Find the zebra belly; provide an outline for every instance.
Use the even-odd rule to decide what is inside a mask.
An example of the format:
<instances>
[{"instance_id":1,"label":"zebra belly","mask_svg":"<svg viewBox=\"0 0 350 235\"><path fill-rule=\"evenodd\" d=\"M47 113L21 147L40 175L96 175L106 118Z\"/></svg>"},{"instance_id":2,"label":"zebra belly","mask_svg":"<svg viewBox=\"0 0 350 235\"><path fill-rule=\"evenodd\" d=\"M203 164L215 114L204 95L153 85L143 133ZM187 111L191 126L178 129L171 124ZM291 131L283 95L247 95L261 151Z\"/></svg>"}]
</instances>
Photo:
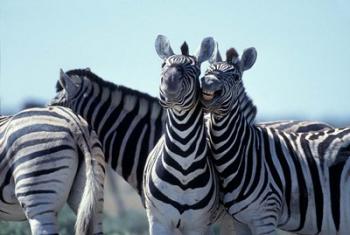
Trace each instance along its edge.
<instances>
[{"instance_id":1,"label":"zebra belly","mask_svg":"<svg viewBox=\"0 0 350 235\"><path fill-rule=\"evenodd\" d=\"M263 224L265 221L262 220L269 220L269 218L265 217L269 214L266 214L266 209L272 209L265 206L264 207L264 202L257 201L253 202L252 202L243 201L232 204L228 209L229 214L236 220L241 223L254 227L256 223Z\"/></svg>"}]
</instances>

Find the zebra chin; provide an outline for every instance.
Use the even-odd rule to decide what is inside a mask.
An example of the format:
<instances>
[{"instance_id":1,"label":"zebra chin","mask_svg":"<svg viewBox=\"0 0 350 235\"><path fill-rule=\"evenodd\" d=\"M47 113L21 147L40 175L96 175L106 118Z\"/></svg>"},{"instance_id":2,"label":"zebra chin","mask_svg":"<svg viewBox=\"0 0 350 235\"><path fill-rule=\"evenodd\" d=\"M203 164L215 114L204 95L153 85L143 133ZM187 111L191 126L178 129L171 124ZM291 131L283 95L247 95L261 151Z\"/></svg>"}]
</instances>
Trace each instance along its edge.
<instances>
[{"instance_id":1,"label":"zebra chin","mask_svg":"<svg viewBox=\"0 0 350 235\"><path fill-rule=\"evenodd\" d=\"M220 104L216 98L211 99L209 100L202 97L201 98L200 100L203 106L203 109L207 112L215 112L215 111L220 109Z\"/></svg>"},{"instance_id":2,"label":"zebra chin","mask_svg":"<svg viewBox=\"0 0 350 235\"><path fill-rule=\"evenodd\" d=\"M159 102L163 108L175 109L176 110L181 111L179 110L185 111L191 109L196 102L195 103L195 98L193 97L192 96L187 99L185 99L185 97L181 95L173 98L174 97L167 97L162 94L160 97L160 101Z\"/></svg>"},{"instance_id":3,"label":"zebra chin","mask_svg":"<svg viewBox=\"0 0 350 235\"><path fill-rule=\"evenodd\" d=\"M180 99L178 98L169 98L165 96L161 95L160 98L160 99L159 103L165 108L172 108L179 105L180 103Z\"/></svg>"},{"instance_id":4,"label":"zebra chin","mask_svg":"<svg viewBox=\"0 0 350 235\"><path fill-rule=\"evenodd\" d=\"M202 102L203 106L203 109L205 113L211 113L218 117L221 117L226 115L230 112L228 111L230 110L222 108L220 104L215 104L209 105L204 103L206 102Z\"/></svg>"}]
</instances>

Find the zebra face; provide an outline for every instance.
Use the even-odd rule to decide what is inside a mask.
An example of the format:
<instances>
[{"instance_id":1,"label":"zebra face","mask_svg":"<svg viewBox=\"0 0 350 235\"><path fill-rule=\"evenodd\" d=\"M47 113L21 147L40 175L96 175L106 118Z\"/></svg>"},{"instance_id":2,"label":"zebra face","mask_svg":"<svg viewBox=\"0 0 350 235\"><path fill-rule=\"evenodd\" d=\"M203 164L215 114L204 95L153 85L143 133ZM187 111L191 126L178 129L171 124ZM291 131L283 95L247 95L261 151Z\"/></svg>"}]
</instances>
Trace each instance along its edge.
<instances>
[{"instance_id":1,"label":"zebra face","mask_svg":"<svg viewBox=\"0 0 350 235\"><path fill-rule=\"evenodd\" d=\"M199 86L198 79L200 72L200 66L194 57L187 56L181 55L173 55L166 60L163 65L161 74L160 93L160 101L163 106L171 108L181 107L181 109L189 109L196 101L198 96Z\"/></svg>"},{"instance_id":2,"label":"zebra face","mask_svg":"<svg viewBox=\"0 0 350 235\"><path fill-rule=\"evenodd\" d=\"M198 80L200 72L200 67L201 63L210 58L213 53L215 45L214 40L210 37L203 39L199 50L195 56L189 55L189 50L186 42L185 41L181 47L182 55L175 55L166 36L159 35L156 40L155 47L158 54L164 61L162 65L160 89L160 102L163 107L168 108L174 108L180 110L189 110L198 100L199 82Z\"/></svg>"},{"instance_id":3,"label":"zebra face","mask_svg":"<svg viewBox=\"0 0 350 235\"><path fill-rule=\"evenodd\" d=\"M238 96L238 92L237 92L242 85L242 81L241 79L242 75L240 71L234 66L225 62L219 62L211 65L207 70L205 74L201 79L201 93L202 91L201 101L206 111L211 112L218 115L224 115L231 110L232 105Z\"/></svg>"},{"instance_id":4,"label":"zebra face","mask_svg":"<svg viewBox=\"0 0 350 235\"><path fill-rule=\"evenodd\" d=\"M241 60L239 59L238 54L234 48L229 49L226 54L226 61L222 62L220 54L217 48L216 56L210 60L211 64L205 73L205 76L201 78L201 101L205 110L214 114L221 116L225 115L230 112L233 106L238 100L240 88L243 86L242 79L243 72L251 68L255 62L257 54L255 48L250 48L244 51Z\"/></svg>"}]
</instances>

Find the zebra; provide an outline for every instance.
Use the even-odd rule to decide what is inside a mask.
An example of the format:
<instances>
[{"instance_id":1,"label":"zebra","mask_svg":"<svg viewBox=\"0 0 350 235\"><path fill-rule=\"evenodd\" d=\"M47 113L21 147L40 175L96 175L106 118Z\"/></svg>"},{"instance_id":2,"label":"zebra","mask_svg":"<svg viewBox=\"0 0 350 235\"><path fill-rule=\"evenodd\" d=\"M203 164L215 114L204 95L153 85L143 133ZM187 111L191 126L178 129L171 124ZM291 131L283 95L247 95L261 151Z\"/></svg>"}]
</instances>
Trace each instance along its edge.
<instances>
[{"instance_id":1,"label":"zebra","mask_svg":"<svg viewBox=\"0 0 350 235\"><path fill-rule=\"evenodd\" d=\"M57 214L67 200L72 209L77 213L76 234L102 234L103 191L105 162L100 143L95 132L91 130L85 120L73 113L69 108L58 107L50 107L26 109L12 116L0 116L0 219L11 221L28 219L32 234L58 234Z\"/></svg>"},{"instance_id":2,"label":"zebra","mask_svg":"<svg viewBox=\"0 0 350 235\"><path fill-rule=\"evenodd\" d=\"M82 116L96 132L101 143L107 165L120 176L140 195L142 195L142 187L143 173L147 157L160 138L164 130L166 114L161 106L157 98L130 88L112 83L104 80L95 74L89 69L77 69L66 72L60 71L60 78L56 85L57 94L50 102L51 105L55 105L64 106L70 108L77 114Z\"/></svg>"},{"instance_id":3,"label":"zebra","mask_svg":"<svg viewBox=\"0 0 350 235\"><path fill-rule=\"evenodd\" d=\"M130 185L140 194L142 190L142 180L145 163L149 153L154 147L159 140L165 129L166 112L159 103L159 99L136 90L109 82L98 76L89 69L76 69L66 72L60 71L60 78L56 85L57 93L50 103L52 105L64 106L71 109L77 114L82 116L96 132L101 143L108 165L121 176ZM295 121L292 123L288 121L280 121L281 125L275 128L298 131L300 130L304 131L308 129L317 130L325 128L329 128L329 125L321 123L317 126L313 123ZM263 125L272 125L276 126L279 122L264 123Z\"/></svg>"},{"instance_id":4,"label":"zebra","mask_svg":"<svg viewBox=\"0 0 350 235\"><path fill-rule=\"evenodd\" d=\"M51 105L58 105L70 108L77 114L82 116L96 132L101 143L107 164L111 170L116 172L141 196L142 194L143 175L145 164L149 154L161 137L162 134L165 130L166 112L159 103L159 99L139 91L104 80L89 69L76 69L65 72L60 71L60 77L56 85L56 95L51 101ZM311 130L316 130L316 126L300 122L290 123L283 121L280 126L275 128L294 130L298 130L302 127L304 132L309 126ZM328 128L328 125L320 123L319 129Z\"/></svg>"},{"instance_id":5,"label":"zebra","mask_svg":"<svg viewBox=\"0 0 350 235\"><path fill-rule=\"evenodd\" d=\"M200 65L211 57L215 44L213 38L209 37L204 39L196 56L191 56L186 42L181 46L182 55L175 55L167 38L160 34L156 40L155 45L157 53L164 61L162 65L160 92L160 103L166 110L167 114L166 125L164 134L148 158L145 169L144 178L144 197L146 210L150 228L150 234L209 234L209 225L214 222L220 210L219 197L219 187L214 168L208 157L206 134L202 105L199 99L200 91L199 81Z\"/></svg>"},{"instance_id":6,"label":"zebra","mask_svg":"<svg viewBox=\"0 0 350 235\"><path fill-rule=\"evenodd\" d=\"M224 205L235 221L235 227L239 234L276 234L276 228L300 234L348 234L350 227L349 189L350 157L350 128L327 128L319 131L293 132L281 131L272 127L255 125L253 120L256 116L244 111L256 109L247 94L244 101L240 99L240 94L245 94L245 89L242 82L242 73L252 67L255 62L257 55L255 48L246 49L240 59L235 49L231 48L226 52L226 61L222 62L219 56L215 56L201 81L202 97L201 101L210 114L209 127L209 141L214 164L219 175ZM248 102L250 107L242 108L242 102Z\"/></svg>"},{"instance_id":7,"label":"zebra","mask_svg":"<svg viewBox=\"0 0 350 235\"><path fill-rule=\"evenodd\" d=\"M108 169L114 171L126 181L139 195L144 206L143 194L142 190L144 169L149 154L156 145L165 129L166 112L159 103L159 99L138 91L106 81L99 77L88 69L77 69L66 72L60 71L60 78L56 85L57 95L51 100L50 104L69 107L77 114L81 115L96 132L102 145ZM227 217L223 216L218 219L218 223L225 225L229 223ZM227 231L231 231L230 226L226 226L221 230Z\"/></svg>"},{"instance_id":8,"label":"zebra","mask_svg":"<svg viewBox=\"0 0 350 235\"><path fill-rule=\"evenodd\" d=\"M290 132L300 132L319 131L334 128L334 127L327 123L316 121L311 121L289 120L280 120L276 121L262 122L255 124L261 127L269 127L277 129L281 131ZM240 90L238 99L240 100L239 104L242 111L250 123L251 119L255 119L256 114L257 110L251 99L247 95L244 89ZM210 65L218 61L222 61L222 59L218 47L218 43L216 43L215 50L212 57L209 61ZM206 121L210 120L210 116L207 112L205 116Z\"/></svg>"}]
</instances>

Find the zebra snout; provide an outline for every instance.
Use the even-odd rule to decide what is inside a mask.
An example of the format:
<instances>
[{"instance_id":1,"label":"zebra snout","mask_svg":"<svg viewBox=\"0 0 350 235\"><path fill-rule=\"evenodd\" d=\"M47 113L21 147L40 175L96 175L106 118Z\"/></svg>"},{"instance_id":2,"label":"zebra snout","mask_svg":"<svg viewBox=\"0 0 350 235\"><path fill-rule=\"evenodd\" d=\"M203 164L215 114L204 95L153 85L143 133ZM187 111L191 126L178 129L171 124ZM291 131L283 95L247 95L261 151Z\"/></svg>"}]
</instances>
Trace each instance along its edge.
<instances>
[{"instance_id":1,"label":"zebra snout","mask_svg":"<svg viewBox=\"0 0 350 235\"><path fill-rule=\"evenodd\" d=\"M207 101L213 100L214 96L218 96L221 95L223 86L220 80L214 76L212 75L208 75L201 78L201 82L202 98Z\"/></svg>"},{"instance_id":2,"label":"zebra snout","mask_svg":"<svg viewBox=\"0 0 350 235\"><path fill-rule=\"evenodd\" d=\"M171 67L164 73L161 79L161 88L165 96L167 96L167 98L174 98L179 95L179 92L181 88L181 80L183 76L182 72L177 68L175 67Z\"/></svg>"}]
</instances>

